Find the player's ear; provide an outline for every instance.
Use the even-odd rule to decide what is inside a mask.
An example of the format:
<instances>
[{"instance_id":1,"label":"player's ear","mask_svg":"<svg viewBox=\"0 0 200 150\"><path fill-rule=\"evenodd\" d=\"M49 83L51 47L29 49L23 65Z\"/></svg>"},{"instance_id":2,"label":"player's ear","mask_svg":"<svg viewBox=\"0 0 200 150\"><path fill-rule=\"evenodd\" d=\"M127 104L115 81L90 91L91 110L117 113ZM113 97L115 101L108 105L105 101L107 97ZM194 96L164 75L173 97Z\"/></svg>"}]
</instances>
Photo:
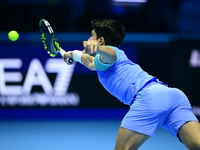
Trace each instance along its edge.
<instances>
[{"instance_id":1,"label":"player's ear","mask_svg":"<svg viewBox=\"0 0 200 150\"><path fill-rule=\"evenodd\" d=\"M100 45L105 45L105 41L104 37L100 37L98 40Z\"/></svg>"}]
</instances>

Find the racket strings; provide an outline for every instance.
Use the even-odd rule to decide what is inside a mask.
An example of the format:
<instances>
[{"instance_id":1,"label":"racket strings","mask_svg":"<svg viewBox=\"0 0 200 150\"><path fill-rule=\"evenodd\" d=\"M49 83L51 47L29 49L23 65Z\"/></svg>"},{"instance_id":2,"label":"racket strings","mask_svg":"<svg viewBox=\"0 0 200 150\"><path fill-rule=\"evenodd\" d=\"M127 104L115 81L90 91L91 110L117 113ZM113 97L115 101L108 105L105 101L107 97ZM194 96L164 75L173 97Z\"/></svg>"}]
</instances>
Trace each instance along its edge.
<instances>
[{"instance_id":1,"label":"racket strings","mask_svg":"<svg viewBox=\"0 0 200 150\"><path fill-rule=\"evenodd\" d=\"M57 56L57 55L60 51L60 47L59 43L58 43L56 38L54 34L54 32L48 21L44 19L41 19L39 23L39 26L41 34L41 38L45 49L50 56L53 57Z\"/></svg>"},{"instance_id":2,"label":"racket strings","mask_svg":"<svg viewBox=\"0 0 200 150\"><path fill-rule=\"evenodd\" d=\"M41 37L45 50L47 50L47 52L51 57L55 57L56 55L51 53L48 48L47 43L46 45L46 40L43 32L41 35ZM55 51L56 51L56 50L55 49Z\"/></svg>"}]
</instances>

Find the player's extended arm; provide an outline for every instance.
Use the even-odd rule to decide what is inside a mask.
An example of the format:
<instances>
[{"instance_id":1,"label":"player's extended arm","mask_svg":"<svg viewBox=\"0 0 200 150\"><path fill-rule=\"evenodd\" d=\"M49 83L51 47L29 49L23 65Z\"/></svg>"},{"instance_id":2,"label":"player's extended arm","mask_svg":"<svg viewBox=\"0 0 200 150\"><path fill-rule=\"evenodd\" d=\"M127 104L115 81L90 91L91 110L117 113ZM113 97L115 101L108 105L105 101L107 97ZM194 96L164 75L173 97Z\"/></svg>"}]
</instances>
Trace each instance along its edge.
<instances>
[{"instance_id":1,"label":"player's extended arm","mask_svg":"<svg viewBox=\"0 0 200 150\"><path fill-rule=\"evenodd\" d=\"M96 69L94 63L94 61L95 57L93 56L88 55L90 54L82 54L81 59L82 64L89 69L95 71Z\"/></svg>"},{"instance_id":2,"label":"player's extended arm","mask_svg":"<svg viewBox=\"0 0 200 150\"><path fill-rule=\"evenodd\" d=\"M105 63L106 64L111 64L115 63L117 59L117 55L115 51L111 48L107 46L99 46L99 51L98 49L97 53L100 54L100 58L101 62Z\"/></svg>"},{"instance_id":3,"label":"player's extended arm","mask_svg":"<svg viewBox=\"0 0 200 150\"><path fill-rule=\"evenodd\" d=\"M100 54L100 58L101 62L105 63L106 64L111 64L115 63L117 59L117 55L114 49L111 48L105 45L100 46L97 40L87 40L89 41L84 41L83 44L84 48L83 53L86 54L91 54L96 53Z\"/></svg>"},{"instance_id":4,"label":"player's extended arm","mask_svg":"<svg viewBox=\"0 0 200 150\"><path fill-rule=\"evenodd\" d=\"M77 61L82 64L89 69L95 71L96 69L94 65L94 56L90 56L89 54L83 54L83 52L82 51L74 50L75 51L70 51L66 52L63 56L64 61L68 64L69 64L68 59L71 58L74 60L72 64L76 63Z\"/></svg>"}]
</instances>

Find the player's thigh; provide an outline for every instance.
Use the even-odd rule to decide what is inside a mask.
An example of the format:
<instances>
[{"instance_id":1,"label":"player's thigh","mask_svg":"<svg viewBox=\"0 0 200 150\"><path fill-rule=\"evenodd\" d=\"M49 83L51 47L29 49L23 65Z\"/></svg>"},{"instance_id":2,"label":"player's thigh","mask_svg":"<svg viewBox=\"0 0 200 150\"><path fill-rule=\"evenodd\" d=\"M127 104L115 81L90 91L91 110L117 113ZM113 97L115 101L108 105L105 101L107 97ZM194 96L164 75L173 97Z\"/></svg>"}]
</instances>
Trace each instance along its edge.
<instances>
[{"instance_id":1,"label":"player's thigh","mask_svg":"<svg viewBox=\"0 0 200 150\"><path fill-rule=\"evenodd\" d=\"M192 121L188 122L182 126L179 130L178 135L180 139L185 145L185 146L191 150L199 150L200 148L200 126L199 122L195 121Z\"/></svg>"},{"instance_id":2,"label":"player's thigh","mask_svg":"<svg viewBox=\"0 0 200 150\"><path fill-rule=\"evenodd\" d=\"M137 150L150 136L136 132L126 129L122 127L120 127L118 132L115 148L114 150Z\"/></svg>"}]
</instances>

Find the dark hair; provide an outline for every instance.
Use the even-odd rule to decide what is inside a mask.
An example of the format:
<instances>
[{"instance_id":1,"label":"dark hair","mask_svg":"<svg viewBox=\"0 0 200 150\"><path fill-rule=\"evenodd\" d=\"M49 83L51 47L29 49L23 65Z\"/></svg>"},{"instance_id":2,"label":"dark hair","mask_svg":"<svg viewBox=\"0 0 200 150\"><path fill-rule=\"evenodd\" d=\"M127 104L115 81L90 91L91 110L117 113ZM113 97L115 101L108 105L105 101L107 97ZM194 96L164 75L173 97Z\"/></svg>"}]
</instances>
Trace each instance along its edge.
<instances>
[{"instance_id":1,"label":"dark hair","mask_svg":"<svg viewBox=\"0 0 200 150\"><path fill-rule=\"evenodd\" d=\"M91 24L97 35L97 39L101 37L104 37L105 41L105 45L108 45L118 47L123 40L125 36L125 30L123 26L118 22L114 20L106 19L94 19L96 20L92 20Z\"/></svg>"}]
</instances>

